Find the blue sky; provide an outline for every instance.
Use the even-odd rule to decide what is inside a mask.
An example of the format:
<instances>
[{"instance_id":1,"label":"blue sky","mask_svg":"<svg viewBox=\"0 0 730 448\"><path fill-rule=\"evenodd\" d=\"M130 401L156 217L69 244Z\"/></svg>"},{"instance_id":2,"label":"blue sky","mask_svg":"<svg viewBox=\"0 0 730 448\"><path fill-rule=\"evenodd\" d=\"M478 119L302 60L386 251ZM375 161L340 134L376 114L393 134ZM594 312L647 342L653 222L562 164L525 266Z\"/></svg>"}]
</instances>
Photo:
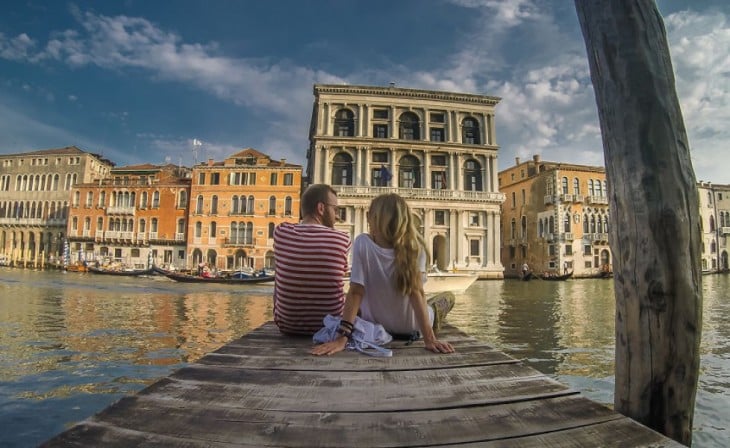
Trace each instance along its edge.
<instances>
[{"instance_id":1,"label":"blue sky","mask_svg":"<svg viewBox=\"0 0 730 448\"><path fill-rule=\"evenodd\" d=\"M249 146L269 155L304 165L315 82L384 85L493 95L503 98L497 109L497 139L500 146L500 170L538 153L544 160L603 165L603 154L593 92L573 0L334 0L234 1L230 0L122 1L24 1L4 0L0 16L0 154L75 145L87 151L101 153L121 166L140 162L193 164L192 139L203 141L197 159L220 159ZM658 0L657 4L664 18L697 179L730 185L730 23L730 3L726 0Z\"/></svg>"}]
</instances>

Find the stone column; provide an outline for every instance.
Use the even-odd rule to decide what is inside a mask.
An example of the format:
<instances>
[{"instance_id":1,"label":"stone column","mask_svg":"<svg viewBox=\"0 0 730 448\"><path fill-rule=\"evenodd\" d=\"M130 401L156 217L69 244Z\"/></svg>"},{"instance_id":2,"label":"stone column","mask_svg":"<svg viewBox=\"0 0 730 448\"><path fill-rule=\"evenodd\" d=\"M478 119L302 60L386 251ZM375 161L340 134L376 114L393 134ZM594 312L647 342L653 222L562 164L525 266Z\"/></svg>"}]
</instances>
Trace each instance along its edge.
<instances>
[{"instance_id":1,"label":"stone column","mask_svg":"<svg viewBox=\"0 0 730 448\"><path fill-rule=\"evenodd\" d=\"M371 155L369 147L363 147L364 153L364 169L362 186L371 186L371 176L370 172L371 170L370 166L371 162Z\"/></svg>"},{"instance_id":2,"label":"stone column","mask_svg":"<svg viewBox=\"0 0 730 448\"><path fill-rule=\"evenodd\" d=\"M331 175L330 152L330 148L326 146L323 146L323 171L322 169L323 175L323 179L320 179L320 182L329 184L331 180Z\"/></svg>"},{"instance_id":3,"label":"stone column","mask_svg":"<svg viewBox=\"0 0 730 448\"><path fill-rule=\"evenodd\" d=\"M322 135L331 135L330 124L330 107L331 107L329 103L325 103L322 112L322 120L321 124L320 129Z\"/></svg>"},{"instance_id":4,"label":"stone column","mask_svg":"<svg viewBox=\"0 0 730 448\"><path fill-rule=\"evenodd\" d=\"M423 154L423 159L424 163L423 164L424 174L423 179L424 181L421 187L431 189L431 172L429 151L424 149Z\"/></svg>"},{"instance_id":5,"label":"stone column","mask_svg":"<svg viewBox=\"0 0 730 448\"><path fill-rule=\"evenodd\" d=\"M396 126L396 119L395 115L396 111L395 106L390 106L390 112L391 130L389 138L392 139L397 139L398 137L398 130Z\"/></svg>"},{"instance_id":6,"label":"stone column","mask_svg":"<svg viewBox=\"0 0 730 448\"><path fill-rule=\"evenodd\" d=\"M355 154L353 172L353 186L358 186L360 185L362 165L361 161L362 155L362 151L360 146L356 146L354 150Z\"/></svg>"},{"instance_id":7,"label":"stone column","mask_svg":"<svg viewBox=\"0 0 730 448\"><path fill-rule=\"evenodd\" d=\"M454 268L461 266L458 253L458 246L457 239L460 235L457 219L457 213L455 209L449 209L449 222L450 224L448 232L449 232L449 262L452 266Z\"/></svg>"},{"instance_id":8,"label":"stone column","mask_svg":"<svg viewBox=\"0 0 730 448\"><path fill-rule=\"evenodd\" d=\"M361 103L358 106L358 117L357 136L362 138L364 136L363 132L364 128L364 107Z\"/></svg>"}]
</instances>

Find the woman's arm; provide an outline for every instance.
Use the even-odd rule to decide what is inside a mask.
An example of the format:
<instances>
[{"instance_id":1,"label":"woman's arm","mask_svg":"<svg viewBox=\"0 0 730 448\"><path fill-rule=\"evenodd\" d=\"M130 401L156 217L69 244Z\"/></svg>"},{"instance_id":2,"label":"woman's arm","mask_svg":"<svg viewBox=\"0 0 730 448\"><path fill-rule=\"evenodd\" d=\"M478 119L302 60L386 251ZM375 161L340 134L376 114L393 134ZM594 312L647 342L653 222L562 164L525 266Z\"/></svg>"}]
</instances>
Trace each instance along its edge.
<instances>
[{"instance_id":1,"label":"woman's arm","mask_svg":"<svg viewBox=\"0 0 730 448\"><path fill-rule=\"evenodd\" d=\"M365 290L362 285L355 283L350 283L350 286L346 298L342 319L354 324L354 320L360 307ZM326 343L317 345L313 347L310 353L316 355L331 355L344 350L348 340L346 336L341 335L333 341Z\"/></svg>"},{"instance_id":2,"label":"woman's arm","mask_svg":"<svg viewBox=\"0 0 730 448\"><path fill-rule=\"evenodd\" d=\"M417 281L417 287L409 296L409 300L412 307L422 335L423 337L426 349L438 353L453 353L455 350L451 344L447 342L443 342L438 340L435 335L430 321L422 285L420 278Z\"/></svg>"}]
</instances>

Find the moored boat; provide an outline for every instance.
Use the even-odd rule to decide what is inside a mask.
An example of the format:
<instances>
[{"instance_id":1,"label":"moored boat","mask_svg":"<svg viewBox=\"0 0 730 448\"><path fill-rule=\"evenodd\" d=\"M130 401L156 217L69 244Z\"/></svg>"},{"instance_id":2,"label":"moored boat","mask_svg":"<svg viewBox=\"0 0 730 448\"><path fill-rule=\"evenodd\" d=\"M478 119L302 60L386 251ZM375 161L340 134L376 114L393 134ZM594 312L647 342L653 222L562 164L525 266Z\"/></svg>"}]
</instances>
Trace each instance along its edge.
<instances>
[{"instance_id":1,"label":"moored boat","mask_svg":"<svg viewBox=\"0 0 730 448\"><path fill-rule=\"evenodd\" d=\"M113 268L104 268L100 267L88 266L88 271L92 273L106 275L127 276L131 276L150 275L155 271L151 268L147 269L135 269L121 268L117 269Z\"/></svg>"},{"instance_id":2,"label":"moored boat","mask_svg":"<svg viewBox=\"0 0 730 448\"><path fill-rule=\"evenodd\" d=\"M559 275L555 273L543 273L540 278L544 280L551 281L564 281L568 279L573 276L573 271L569 272L561 275Z\"/></svg>"},{"instance_id":3,"label":"moored boat","mask_svg":"<svg viewBox=\"0 0 730 448\"><path fill-rule=\"evenodd\" d=\"M155 272L158 272L170 279L178 282L191 283L205 283L228 284L249 284L268 283L274 281L274 275L264 275L241 277L230 276L224 277L211 276L207 277L203 276L193 275L169 271L165 271L159 268L155 268Z\"/></svg>"}]
</instances>

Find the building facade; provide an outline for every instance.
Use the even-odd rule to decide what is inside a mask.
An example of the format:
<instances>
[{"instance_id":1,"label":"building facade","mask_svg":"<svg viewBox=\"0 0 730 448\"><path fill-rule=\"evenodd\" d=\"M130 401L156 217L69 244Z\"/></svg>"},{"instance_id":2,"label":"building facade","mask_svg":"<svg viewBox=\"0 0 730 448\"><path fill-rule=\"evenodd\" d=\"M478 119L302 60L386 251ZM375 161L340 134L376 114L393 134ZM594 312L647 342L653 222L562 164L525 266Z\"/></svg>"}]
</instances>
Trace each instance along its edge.
<instances>
[{"instance_id":1,"label":"building facade","mask_svg":"<svg viewBox=\"0 0 730 448\"><path fill-rule=\"evenodd\" d=\"M96 154L86 152L74 146L69 147L34 151L24 153L0 155L0 253L19 264L25 265L29 264L38 265L59 260L63 253L72 187L78 183L88 183L107 177L114 164Z\"/></svg>"},{"instance_id":2,"label":"building facade","mask_svg":"<svg viewBox=\"0 0 730 448\"><path fill-rule=\"evenodd\" d=\"M532 271L538 273L563 273L572 271L575 277L593 277L605 270L612 271L612 257L608 242L609 218L607 185L604 167L568 164L542 161L538 155L531 160L523 163L517 158L515 165L499 172L499 185L506 198L502 208L502 262L505 267L505 276L518 277L523 263L527 263Z\"/></svg>"},{"instance_id":3,"label":"building facade","mask_svg":"<svg viewBox=\"0 0 730 448\"><path fill-rule=\"evenodd\" d=\"M367 231L366 212L371 200L380 193L393 192L405 197L417 217L434 265L440 270L464 270L476 272L483 278L503 278L499 247L500 204L505 198L498 190L497 175L497 156L499 147L495 135L495 107L501 99L489 96L399 88L392 85L388 87L333 85L315 85L307 169L307 183L328 183L338 192L340 221L336 226L354 236Z\"/></svg>"},{"instance_id":4,"label":"building facade","mask_svg":"<svg viewBox=\"0 0 730 448\"><path fill-rule=\"evenodd\" d=\"M70 195L70 208L68 220L69 261L97 261L102 265L117 264L132 268L144 268L153 263L159 266L182 266L186 260L186 241L187 219L191 182L189 169L169 164L162 166L144 164L111 169L109 178L77 184Z\"/></svg>"},{"instance_id":5,"label":"building facade","mask_svg":"<svg viewBox=\"0 0 730 448\"><path fill-rule=\"evenodd\" d=\"M702 235L701 266L703 273L727 272L730 267L728 256L728 244L727 240L730 233L730 185L722 185L699 181L698 186Z\"/></svg>"},{"instance_id":6,"label":"building facade","mask_svg":"<svg viewBox=\"0 0 730 448\"><path fill-rule=\"evenodd\" d=\"M187 266L191 268L203 263L221 270L274 268L273 243L273 233L275 226L285 222L299 222L299 203L302 181L302 165L289 164L284 160L274 160L261 152L248 148L233 155L221 162L209 161L193 166L191 193L191 202L188 229L188 261Z\"/></svg>"}]
</instances>

